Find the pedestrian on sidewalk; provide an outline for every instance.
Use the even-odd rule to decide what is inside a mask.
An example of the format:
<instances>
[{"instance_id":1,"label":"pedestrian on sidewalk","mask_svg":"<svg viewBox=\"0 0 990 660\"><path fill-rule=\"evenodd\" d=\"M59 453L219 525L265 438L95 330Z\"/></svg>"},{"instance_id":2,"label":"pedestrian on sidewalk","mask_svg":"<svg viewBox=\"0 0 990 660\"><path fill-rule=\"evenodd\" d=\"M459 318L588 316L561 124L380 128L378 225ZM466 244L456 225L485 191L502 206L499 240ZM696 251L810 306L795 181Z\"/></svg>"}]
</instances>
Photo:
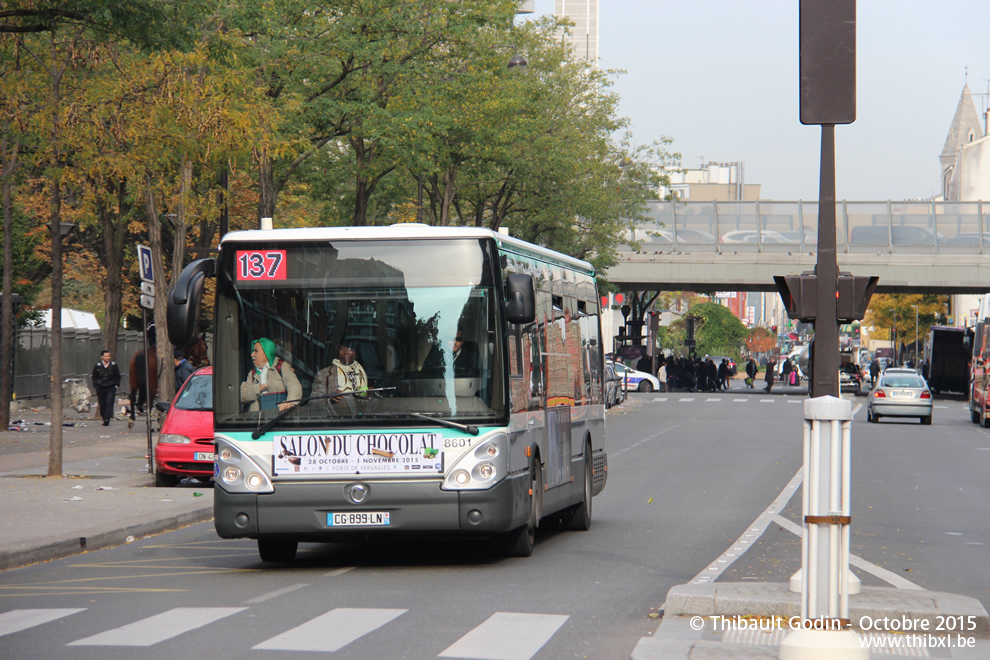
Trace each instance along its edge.
<instances>
[{"instance_id":1,"label":"pedestrian on sidewalk","mask_svg":"<svg viewBox=\"0 0 990 660\"><path fill-rule=\"evenodd\" d=\"M173 353L175 374L175 380L177 389L181 387L192 373L195 371L195 367L186 359L185 355L181 349L176 348Z\"/></svg>"},{"instance_id":2,"label":"pedestrian on sidewalk","mask_svg":"<svg viewBox=\"0 0 990 660\"><path fill-rule=\"evenodd\" d=\"M765 375L765 383L766 381L765 393L770 393L773 385L774 384L776 361L772 356L767 361Z\"/></svg>"},{"instance_id":3,"label":"pedestrian on sidewalk","mask_svg":"<svg viewBox=\"0 0 990 660\"><path fill-rule=\"evenodd\" d=\"M121 375L118 365L111 359L111 351L103 350L100 355L100 359L94 367L91 376L93 385L97 395L100 413L104 426L108 426L114 410L114 401L117 389L120 385Z\"/></svg>"}]
</instances>

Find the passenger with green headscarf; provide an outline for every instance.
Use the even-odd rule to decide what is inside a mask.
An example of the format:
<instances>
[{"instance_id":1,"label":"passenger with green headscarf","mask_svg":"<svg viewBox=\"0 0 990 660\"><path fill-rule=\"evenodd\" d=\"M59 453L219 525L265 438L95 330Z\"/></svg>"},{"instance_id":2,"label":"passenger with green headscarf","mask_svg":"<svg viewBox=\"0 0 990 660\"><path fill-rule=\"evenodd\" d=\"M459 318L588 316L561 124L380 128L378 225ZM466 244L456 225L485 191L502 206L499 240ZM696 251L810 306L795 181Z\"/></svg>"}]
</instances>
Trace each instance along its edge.
<instances>
[{"instance_id":1,"label":"passenger with green headscarf","mask_svg":"<svg viewBox=\"0 0 990 660\"><path fill-rule=\"evenodd\" d=\"M260 338L251 342L252 350L251 356L254 367L241 387L241 402L251 404L248 410L285 410L297 405L302 396L302 387L290 364L276 356L276 347L272 339Z\"/></svg>"}]
</instances>

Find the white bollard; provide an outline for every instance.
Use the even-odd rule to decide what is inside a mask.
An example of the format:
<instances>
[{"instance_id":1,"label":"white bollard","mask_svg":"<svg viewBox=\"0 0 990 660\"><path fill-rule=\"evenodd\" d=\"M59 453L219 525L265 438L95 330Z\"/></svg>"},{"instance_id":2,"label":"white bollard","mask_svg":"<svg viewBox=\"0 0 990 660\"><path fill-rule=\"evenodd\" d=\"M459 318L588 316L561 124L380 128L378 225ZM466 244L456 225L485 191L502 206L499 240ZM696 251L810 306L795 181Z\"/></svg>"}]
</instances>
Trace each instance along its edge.
<instances>
[{"instance_id":1,"label":"white bollard","mask_svg":"<svg viewBox=\"0 0 990 660\"><path fill-rule=\"evenodd\" d=\"M857 635L849 629L849 600L850 458L852 406L850 401L830 396L809 399L804 405L804 459L802 516L804 533L802 537L801 606L802 629L793 631L781 642L778 655L781 660L845 659L868 660L870 651L861 645Z\"/></svg>"}]
</instances>

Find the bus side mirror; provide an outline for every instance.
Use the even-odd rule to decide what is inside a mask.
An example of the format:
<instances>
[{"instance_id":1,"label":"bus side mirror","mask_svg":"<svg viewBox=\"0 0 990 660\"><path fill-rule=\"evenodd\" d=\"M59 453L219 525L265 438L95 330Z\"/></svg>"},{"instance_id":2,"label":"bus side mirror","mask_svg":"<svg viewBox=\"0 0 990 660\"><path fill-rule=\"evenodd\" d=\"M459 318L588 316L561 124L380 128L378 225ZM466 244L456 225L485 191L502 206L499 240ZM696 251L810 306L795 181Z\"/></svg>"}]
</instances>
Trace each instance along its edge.
<instances>
[{"instance_id":1,"label":"bus side mirror","mask_svg":"<svg viewBox=\"0 0 990 660\"><path fill-rule=\"evenodd\" d=\"M505 314L508 321L512 323L521 324L534 322L536 317L535 302L535 292L532 277L526 274L510 274L506 279L505 285L506 291Z\"/></svg>"},{"instance_id":2,"label":"bus side mirror","mask_svg":"<svg viewBox=\"0 0 990 660\"><path fill-rule=\"evenodd\" d=\"M176 346L185 346L197 339L196 326L201 310L201 298L206 278L214 276L215 264L214 258L195 260L187 265L180 274L175 287L167 299L167 325L169 341Z\"/></svg>"}]
</instances>

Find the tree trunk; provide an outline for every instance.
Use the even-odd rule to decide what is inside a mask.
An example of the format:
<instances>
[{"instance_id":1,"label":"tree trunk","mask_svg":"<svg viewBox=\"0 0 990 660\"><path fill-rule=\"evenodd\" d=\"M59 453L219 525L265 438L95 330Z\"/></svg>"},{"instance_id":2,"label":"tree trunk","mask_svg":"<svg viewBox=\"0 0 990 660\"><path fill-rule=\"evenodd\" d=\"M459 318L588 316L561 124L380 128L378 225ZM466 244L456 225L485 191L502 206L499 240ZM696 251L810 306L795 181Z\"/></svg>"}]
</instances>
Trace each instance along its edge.
<instances>
[{"instance_id":1,"label":"tree trunk","mask_svg":"<svg viewBox=\"0 0 990 660\"><path fill-rule=\"evenodd\" d=\"M455 180L456 178L456 166L450 165L444 172L444 183L440 214L440 221L436 224L447 227L450 223L450 210L451 204L456 194Z\"/></svg>"},{"instance_id":2,"label":"tree trunk","mask_svg":"<svg viewBox=\"0 0 990 660\"><path fill-rule=\"evenodd\" d=\"M188 157L184 157L181 169L180 194L176 222L174 230L174 240L173 257L171 267L171 280L168 284L168 290L172 289L184 265L186 250L187 224L187 201L191 192L192 164Z\"/></svg>"},{"instance_id":3,"label":"tree trunk","mask_svg":"<svg viewBox=\"0 0 990 660\"><path fill-rule=\"evenodd\" d=\"M166 318L166 305L168 288L163 265L161 228L151 179L146 181L145 200L149 231L149 244L152 254L152 264L155 289L154 321L156 330L158 389L158 397L161 401L165 397L171 398L170 394L174 394L175 386L174 363L172 359L172 346L168 336ZM149 413L155 402L149 401Z\"/></svg>"},{"instance_id":4,"label":"tree trunk","mask_svg":"<svg viewBox=\"0 0 990 660\"><path fill-rule=\"evenodd\" d=\"M270 156L266 153L262 154L259 170L259 197L258 218L260 227L260 219L267 217L274 218L275 201L274 167Z\"/></svg>"},{"instance_id":5,"label":"tree trunk","mask_svg":"<svg viewBox=\"0 0 990 660\"><path fill-rule=\"evenodd\" d=\"M4 250L3 259L2 303L0 311L3 326L0 341L0 367L3 371L0 375L0 429L7 429L10 421L10 402L12 398L14 371L14 336L16 324L13 313L12 286L13 256L13 229L11 191L13 180L13 174L17 166L19 143L15 141L9 153L5 122L4 133L0 141L0 157L2 164L0 175L3 179L2 188Z\"/></svg>"},{"instance_id":6,"label":"tree trunk","mask_svg":"<svg viewBox=\"0 0 990 660\"><path fill-rule=\"evenodd\" d=\"M118 207L117 214L104 204L97 206L103 241L103 264L105 269L104 282L104 303L105 315L103 348L115 354L122 312L124 246L128 233L128 221L131 207L128 201L127 181L120 181L115 184Z\"/></svg>"}]
</instances>

